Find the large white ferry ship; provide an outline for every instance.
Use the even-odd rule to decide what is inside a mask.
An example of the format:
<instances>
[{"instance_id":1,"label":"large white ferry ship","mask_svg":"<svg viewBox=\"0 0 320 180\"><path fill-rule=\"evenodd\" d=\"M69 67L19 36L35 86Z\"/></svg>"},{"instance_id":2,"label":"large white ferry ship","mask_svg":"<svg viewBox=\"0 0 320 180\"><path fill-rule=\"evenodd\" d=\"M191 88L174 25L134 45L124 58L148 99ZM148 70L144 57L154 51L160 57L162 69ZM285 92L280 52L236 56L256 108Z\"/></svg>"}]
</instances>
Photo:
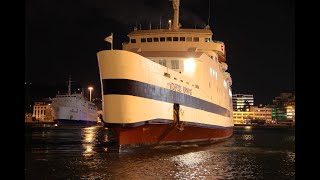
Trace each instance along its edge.
<instances>
[{"instance_id":1,"label":"large white ferry ship","mask_svg":"<svg viewBox=\"0 0 320 180\"><path fill-rule=\"evenodd\" d=\"M54 121L55 122L59 124L71 123L92 124L97 124L98 118L98 110L95 104L87 100L84 96L83 92L79 93L71 93L71 80L69 77L68 90L68 94L62 95L56 95L56 97L52 99L52 110Z\"/></svg>"},{"instance_id":2,"label":"large white ferry ship","mask_svg":"<svg viewBox=\"0 0 320 180\"><path fill-rule=\"evenodd\" d=\"M143 144L148 145L168 143L221 140L232 136L234 125L232 117L232 98L231 87L232 81L230 75L227 71L228 67L226 63L225 46L223 42L213 40L213 34L209 26L203 29L186 29L180 28L179 19L179 0L173 0L173 6L174 14L173 21L169 20L168 28L164 29L135 30L128 34L129 42L123 44L123 50L104 50L97 53L102 90L103 104L103 121L105 125L115 131L120 147L124 145L138 145Z\"/></svg>"}]
</instances>

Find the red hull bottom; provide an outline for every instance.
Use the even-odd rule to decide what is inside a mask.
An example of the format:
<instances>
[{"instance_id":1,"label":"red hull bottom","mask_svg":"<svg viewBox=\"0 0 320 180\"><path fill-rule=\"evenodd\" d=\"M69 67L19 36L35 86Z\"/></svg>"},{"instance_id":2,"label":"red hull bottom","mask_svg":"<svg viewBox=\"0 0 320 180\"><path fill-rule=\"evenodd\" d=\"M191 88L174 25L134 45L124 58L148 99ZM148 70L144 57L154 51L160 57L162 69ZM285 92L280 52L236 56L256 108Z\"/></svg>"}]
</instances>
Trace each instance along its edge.
<instances>
[{"instance_id":1,"label":"red hull bottom","mask_svg":"<svg viewBox=\"0 0 320 180\"><path fill-rule=\"evenodd\" d=\"M182 131L178 129L171 124L146 124L141 126L135 127L123 127L119 126L115 127L111 127L115 132L117 136L118 143L120 147L124 145L126 146L129 145L152 145L172 143L184 143L193 142L212 141L221 140L232 136L233 132L233 127L215 127L217 128L210 127L188 126L184 126Z\"/></svg>"}]
</instances>

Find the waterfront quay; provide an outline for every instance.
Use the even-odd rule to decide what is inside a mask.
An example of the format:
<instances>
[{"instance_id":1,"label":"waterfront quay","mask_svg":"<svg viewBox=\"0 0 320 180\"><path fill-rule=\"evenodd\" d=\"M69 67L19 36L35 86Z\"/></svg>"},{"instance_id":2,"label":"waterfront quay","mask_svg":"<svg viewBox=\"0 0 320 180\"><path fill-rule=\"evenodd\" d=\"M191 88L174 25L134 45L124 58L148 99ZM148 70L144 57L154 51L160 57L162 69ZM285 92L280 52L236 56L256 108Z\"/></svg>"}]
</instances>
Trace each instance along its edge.
<instances>
[{"instance_id":1,"label":"waterfront quay","mask_svg":"<svg viewBox=\"0 0 320 180\"><path fill-rule=\"evenodd\" d=\"M290 123L286 124L235 124L235 128L248 127L264 128L295 128L295 124L293 123Z\"/></svg>"}]
</instances>

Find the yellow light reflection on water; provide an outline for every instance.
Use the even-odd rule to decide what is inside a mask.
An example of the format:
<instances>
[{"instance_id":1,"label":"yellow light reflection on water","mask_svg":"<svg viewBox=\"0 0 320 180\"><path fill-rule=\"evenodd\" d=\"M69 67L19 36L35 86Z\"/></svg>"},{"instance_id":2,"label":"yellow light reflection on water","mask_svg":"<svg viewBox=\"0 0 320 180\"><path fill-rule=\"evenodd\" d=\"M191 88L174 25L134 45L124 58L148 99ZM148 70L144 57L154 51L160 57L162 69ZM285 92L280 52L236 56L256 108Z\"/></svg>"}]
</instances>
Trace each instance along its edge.
<instances>
[{"instance_id":1,"label":"yellow light reflection on water","mask_svg":"<svg viewBox=\"0 0 320 180\"><path fill-rule=\"evenodd\" d=\"M84 135L84 142L91 143L92 143L95 137L95 128L97 127L86 127L88 128L84 128L82 131L82 132Z\"/></svg>"},{"instance_id":2,"label":"yellow light reflection on water","mask_svg":"<svg viewBox=\"0 0 320 180\"><path fill-rule=\"evenodd\" d=\"M96 152L93 150L93 146L95 142L96 135L97 129L97 127L87 127L82 129L82 137L83 135L82 144L83 148L85 149L83 153L83 156L90 156Z\"/></svg>"},{"instance_id":3,"label":"yellow light reflection on water","mask_svg":"<svg viewBox=\"0 0 320 180\"><path fill-rule=\"evenodd\" d=\"M242 135L242 139L248 141L253 140L254 136L253 138L253 135Z\"/></svg>"},{"instance_id":4,"label":"yellow light reflection on water","mask_svg":"<svg viewBox=\"0 0 320 180\"><path fill-rule=\"evenodd\" d=\"M92 150L92 146L87 146L86 152L91 152Z\"/></svg>"}]
</instances>

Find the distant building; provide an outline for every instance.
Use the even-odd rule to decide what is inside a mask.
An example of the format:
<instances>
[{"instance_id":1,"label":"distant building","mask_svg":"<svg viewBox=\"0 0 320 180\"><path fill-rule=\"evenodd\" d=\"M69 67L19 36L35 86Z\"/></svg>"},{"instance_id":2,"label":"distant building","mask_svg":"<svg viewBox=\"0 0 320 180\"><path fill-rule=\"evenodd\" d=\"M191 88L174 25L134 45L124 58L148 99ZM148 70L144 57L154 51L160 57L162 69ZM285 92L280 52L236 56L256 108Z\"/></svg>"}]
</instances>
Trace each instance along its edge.
<instances>
[{"instance_id":1,"label":"distant building","mask_svg":"<svg viewBox=\"0 0 320 180\"><path fill-rule=\"evenodd\" d=\"M234 124L246 124L247 120L252 119L253 119L253 112L247 111L233 111L233 116Z\"/></svg>"},{"instance_id":2,"label":"distant building","mask_svg":"<svg viewBox=\"0 0 320 180\"><path fill-rule=\"evenodd\" d=\"M53 122L53 120L51 104L47 102L35 102L33 109L33 112L32 117L33 117L39 122Z\"/></svg>"},{"instance_id":3,"label":"distant building","mask_svg":"<svg viewBox=\"0 0 320 180\"><path fill-rule=\"evenodd\" d=\"M250 108L247 108L243 111L233 111L233 116L234 124L246 124L252 122L252 120L264 120L264 122L268 123L272 123L272 109L270 108L254 106L250 106Z\"/></svg>"},{"instance_id":4,"label":"distant building","mask_svg":"<svg viewBox=\"0 0 320 180\"><path fill-rule=\"evenodd\" d=\"M32 117L32 113L25 113L25 123L31 123L35 121L35 118Z\"/></svg>"},{"instance_id":5,"label":"distant building","mask_svg":"<svg viewBox=\"0 0 320 180\"><path fill-rule=\"evenodd\" d=\"M251 107L250 108L250 112L253 112L253 119L259 119L266 120L266 123L272 123L272 108L262 107L262 108L257 106L253 106Z\"/></svg>"},{"instance_id":6,"label":"distant building","mask_svg":"<svg viewBox=\"0 0 320 180\"><path fill-rule=\"evenodd\" d=\"M241 94L233 94L232 96L233 106L233 110L236 111L248 111L244 109L246 106L253 106L254 104L254 99L253 95Z\"/></svg>"},{"instance_id":7,"label":"distant building","mask_svg":"<svg viewBox=\"0 0 320 180\"><path fill-rule=\"evenodd\" d=\"M286 106L286 116L288 120L292 120L294 123L295 119L295 105L291 105L293 106Z\"/></svg>"},{"instance_id":8,"label":"distant building","mask_svg":"<svg viewBox=\"0 0 320 180\"><path fill-rule=\"evenodd\" d=\"M293 93L281 93L280 96L274 98L273 103L270 107L272 108L272 119L278 121L280 121L289 120L294 122L295 120L295 94Z\"/></svg>"}]
</instances>

